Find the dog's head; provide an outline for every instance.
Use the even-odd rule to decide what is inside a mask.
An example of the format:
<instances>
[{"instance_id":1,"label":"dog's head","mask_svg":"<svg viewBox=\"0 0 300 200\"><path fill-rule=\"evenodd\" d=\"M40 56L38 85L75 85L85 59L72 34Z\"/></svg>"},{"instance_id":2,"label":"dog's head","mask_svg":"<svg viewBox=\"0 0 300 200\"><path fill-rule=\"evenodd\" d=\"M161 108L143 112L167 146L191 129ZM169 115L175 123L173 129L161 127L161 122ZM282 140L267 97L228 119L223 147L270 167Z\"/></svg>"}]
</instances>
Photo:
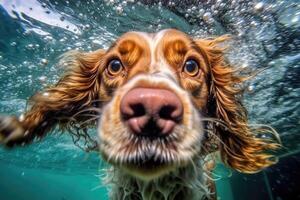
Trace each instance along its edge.
<instances>
[{"instance_id":1,"label":"dog's head","mask_svg":"<svg viewBox=\"0 0 300 200\"><path fill-rule=\"evenodd\" d=\"M210 76L206 57L202 55L199 46L184 33L173 30L167 30L154 34L135 32L131 32L124 35L109 49L103 58L106 66L103 73L100 94L112 95L108 104L104 107L99 130L101 152L108 161L121 167L135 175L145 177L149 176L154 177L166 172L176 167L183 166L190 162L200 152L201 141L204 137L201 112L205 114L209 91L208 77Z\"/></svg>"},{"instance_id":2,"label":"dog's head","mask_svg":"<svg viewBox=\"0 0 300 200\"><path fill-rule=\"evenodd\" d=\"M97 73L87 79L92 80L103 108L98 132L100 144L100 152L107 161L133 175L143 179L153 179L177 168L186 166L201 155L209 153L210 140L212 136L217 142L214 150L220 150L223 161L230 166L240 171L247 172L254 172L273 163L264 150L274 149L277 145L253 134L247 123L246 111L239 100L239 96L241 91L239 85L245 79L235 74L235 70L227 64L223 57L223 49L218 45L228 38L224 36L213 39L194 39L177 30L167 29L154 34L138 32L130 32L123 35L106 51L99 51L86 54L80 59L84 66Z\"/></svg>"}]
</instances>

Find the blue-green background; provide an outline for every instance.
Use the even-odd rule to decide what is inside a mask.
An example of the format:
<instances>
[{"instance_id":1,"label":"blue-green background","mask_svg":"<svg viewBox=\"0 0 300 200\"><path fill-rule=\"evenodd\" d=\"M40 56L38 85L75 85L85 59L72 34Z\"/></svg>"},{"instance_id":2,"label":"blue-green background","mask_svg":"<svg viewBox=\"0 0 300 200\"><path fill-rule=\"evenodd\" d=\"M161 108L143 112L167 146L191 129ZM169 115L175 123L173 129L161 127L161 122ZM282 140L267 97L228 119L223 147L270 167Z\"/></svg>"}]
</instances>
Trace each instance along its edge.
<instances>
[{"instance_id":1,"label":"blue-green background","mask_svg":"<svg viewBox=\"0 0 300 200\"><path fill-rule=\"evenodd\" d=\"M246 175L230 170L219 164L215 171L218 195L220 199L230 200L251 199L269 199L273 200L290 199L300 199L299 169L300 165L299 143L300 118L300 84L299 80L300 70L300 1L284 0L253 1L249 0L214 0L206 1L186 0L182 1L120 0L57 1L53 0L0 0L0 114L10 114L19 115L25 110L26 102L30 96L47 85L55 83L59 78L63 70L60 66L57 66L58 56L67 51L73 49L88 51L107 47L121 34L131 30L154 32L166 28L176 28L196 37L202 37L231 34L233 38L227 56L232 65L253 69L266 69L247 83L244 102L249 111L250 123L260 123L272 125L281 135L284 147L279 153L280 163L257 174ZM85 152L74 145L69 135L55 132L42 140L31 145L10 150L0 148L0 200L36 200L43 199L56 200L107 199L107 187L101 183L100 178L104 173L100 170L106 167L98 154Z\"/></svg>"}]
</instances>

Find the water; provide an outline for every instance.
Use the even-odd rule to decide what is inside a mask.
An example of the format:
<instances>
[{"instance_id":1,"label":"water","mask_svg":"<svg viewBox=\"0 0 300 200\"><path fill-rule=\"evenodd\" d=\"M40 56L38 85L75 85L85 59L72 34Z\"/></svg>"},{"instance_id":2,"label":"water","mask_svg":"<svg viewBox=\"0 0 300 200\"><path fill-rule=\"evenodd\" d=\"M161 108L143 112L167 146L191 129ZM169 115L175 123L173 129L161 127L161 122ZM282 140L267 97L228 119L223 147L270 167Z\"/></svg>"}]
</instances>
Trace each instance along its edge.
<instances>
[{"instance_id":1,"label":"water","mask_svg":"<svg viewBox=\"0 0 300 200\"><path fill-rule=\"evenodd\" d=\"M248 82L245 100L252 123L263 123L270 124L280 133L284 146L280 153L281 157L286 158L299 152L300 108L300 5L297 0L257 1L238 0L178 1L125 0L85 1L70 1L0 0L0 113L20 115L24 110L29 97L47 85L55 83L59 78L63 70L56 65L60 54L72 49L89 51L107 47L119 36L127 31L136 30L153 32L170 27L179 29L196 37L204 37L230 33L233 38L228 54L229 61L234 65L251 69L267 69ZM106 199L106 191L99 179L99 169L105 166L96 153L86 153L74 145L69 135L51 134L46 138L29 146L8 151L4 149L0 149L0 185L1 199L43 199L46 193L47 199ZM240 199L235 189L238 182L250 185L242 176L234 172L232 178L226 168L220 167L216 170L222 179L217 182L220 199ZM262 178L267 184L263 193L270 199L286 199L282 196L277 196L275 185L272 189L270 174L268 170L261 175L254 175L249 178L259 182ZM286 183L297 183L292 179L287 179ZM299 154L295 159L299 161Z\"/></svg>"}]
</instances>

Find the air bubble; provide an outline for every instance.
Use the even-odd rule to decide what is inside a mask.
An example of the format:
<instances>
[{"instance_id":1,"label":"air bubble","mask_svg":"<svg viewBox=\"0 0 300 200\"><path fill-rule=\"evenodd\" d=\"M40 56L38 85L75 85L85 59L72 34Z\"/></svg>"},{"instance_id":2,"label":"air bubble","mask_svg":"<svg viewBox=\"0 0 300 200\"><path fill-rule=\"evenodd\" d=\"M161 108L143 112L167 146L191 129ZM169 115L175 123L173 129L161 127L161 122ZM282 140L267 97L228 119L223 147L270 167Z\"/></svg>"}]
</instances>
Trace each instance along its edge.
<instances>
[{"instance_id":1,"label":"air bubble","mask_svg":"<svg viewBox=\"0 0 300 200\"><path fill-rule=\"evenodd\" d=\"M22 114L19 116L19 120L20 122L24 121L25 117L24 114Z\"/></svg>"},{"instance_id":2,"label":"air bubble","mask_svg":"<svg viewBox=\"0 0 300 200\"><path fill-rule=\"evenodd\" d=\"M175 6L175 2L170 1L170 2L167 4L171 7Z\"/></svg>"},{"instance_id":3,"label":"air bubble","mask_svg":"<svg viewBox=\"0 0 300 200\"><path fill-rule=\"evenodd\" d=\"M91 26L88 24L86 24L85 27L87 29L89 29Z\"/></svg>"},{"instance_id":4,"label":"air bubble","mask_svg":"<svg viewBox=\"0 0 300 200\"><path fill-rule=\"evenodd\" d=\"M264 3L262 2L258 2L260 3L255 4L254 9L255 11L259 12L263 11L264 7Z\"/></svg>"},{"instance_id":5,"label":"air bubble","mask_svg":"<svg viewBox=\"0 0 300 200\"><path fill-rule=\"evenodd\" d=\"M203 18L206 22L210 23L213 22L213 19L210 12L206 12L205 14L204 12Z\"/></svg>"},{"instance_id":6,"label":"air bubble","mask_svg":"<svg viewBox=\"0 0 300 200\"><path fill-rule=\"evenodd\" d=\"M44 39L47 41L52 41L53 39L53 37L48 35L47 36L46 35Z\"/></svg>"},{"instance_id":7,"label":"air bubble","mask_svg":"<svg viewBox=\"0 0 300 200\"><path fill-rule=\"evenodd\" d=\"M34 44L28 44L26 47L26 48L31 50L34 49Z\"/></svg>"},{"instance_id":8,"label":"air bubble","mask_svg":"<svg viewBox=\"0 0 300 200\"><path fill-rule=\"evenodd\" d=\"M247 91L251 93L255 90L255 86L251 84L251 86L250 84L247 88Z\"/></svg>"},{"instance_id":9,"label":"air bubble","mask_svg":"<svg viewBox=\"0 0 300 200\"><path fill-rule=\"evenodd\" d=\"M101 45L103 43L99 40L95 39L93 40L92 41L93 44Z\"/></svg>"},{"instance_id":10,"label":"air bubble","mask_svg":"<svg viewBox=\"0 0 300 200\"><path fill-rule=\"evenodd\" d=\"M113 5L115 2L115 0L105 0L105 3L108 5Z\"/></svg>"},{"instance_id":11,"label":"air bubble","mask_svg":"<svg viewBox=\"0 0 300 200\"><path fill-rule=\"evenodd\" d=\"M48 60L46 59L41 59L41 64L46 65L48 64Z\"/></svg>"},{"instance_id":12,"label":"air bubble","mask_svg":"<svg viewBox=\"0 0 300 200\"><path fill-rule=\"evenodd\" d=\"M254 21L251 21L250 24L251 26L256 27L257 25L258 24Z\"/></svg>"},{"instance_id":13,"label":"air bubble","mask_svg":"<svg viewBox=\"0 0 300 200\"><path fill-rule=\"evenodd\" d=\"M37 79L41 82L44 83L47 79L47 77L45 76L41 76Z\"/></svg>"},{"instance_id":14,"label":"air bubble","mask_svg":"<svg viewBox=\"0 0 300 200\"><path fill-rule=\"evenodd\" d=\"M238 33L238 37L243 37L245 34L245 32L241 31Z\"/></svg>"},{"instance_id":15,"label":"air bubble","mask_svg":"<svg viewBox=\"0 0 300 200\"><path fill-rule=\"evenodd\" d=\"M222 3L218 6L222 9L227 5L224 3Z\"/></svg>"},{"instance_id":16,"label":"air bubble","mask_svg":"<svg viewBox=\"0 0 300 200\"><path fill-rule=\"evenodd\" d=\"M205 10L201 8L199 11L199 14L202 15L205 13Z\"/></svg>"},{"instance_id":17,"label":"air bubble","mask_svg":"<svg viewBox=\"0 0 300 200\"><path fill-rule=\"evenodd\" d=\"M116 10L118 14L121 14L123 11L123 7L119 5L119 6L116 7Z\"/></svg>"},{"instance_id":18,"label":"air bubble","mask_svg":"<svg viewBox=\"0 0 300 200\"><path fill-rule=\"evenodd\" d=\"M300 15L297 15L295 16L291 19L291 21L293 24L298 24L300 20Z\"/></svg>"},{"instance_id":19,"label":"air bubble","mask_svg":"<svg viewBox=\"0 0 300 200\"><path fill-rule=\"evenodd\" d=\"M272 61L267 64L270 66L274 66L276 64L275 61Z\"/></svg>"}]
</instances>

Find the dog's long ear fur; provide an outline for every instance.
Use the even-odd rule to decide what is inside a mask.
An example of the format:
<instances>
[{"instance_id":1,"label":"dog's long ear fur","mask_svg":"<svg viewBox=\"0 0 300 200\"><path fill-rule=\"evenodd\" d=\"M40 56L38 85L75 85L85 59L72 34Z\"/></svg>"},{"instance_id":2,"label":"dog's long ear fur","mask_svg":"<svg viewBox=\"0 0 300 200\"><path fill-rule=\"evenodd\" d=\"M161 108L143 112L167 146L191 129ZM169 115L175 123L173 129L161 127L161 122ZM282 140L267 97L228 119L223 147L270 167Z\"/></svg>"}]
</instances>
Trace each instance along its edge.
<instances>
[{"instance_id":1,"label":"dog's long ear fur","mask_svg":"<svg viewBox=\"0 0 300 200\"><path fill-rule=\"evenodd\" d=\"M210 68L211 83L210 88L210 102L213 106L210 114L211 117L216 118L221 121L218 126L214 126L216 137L220 138L219 147L223 162L229 166L239 171L249 173L256 172L276 162L270 152L278 148L280 145L272 139L273 137L262 138L260 134L263 131L269 131L258 128L250 128L246 110L242 104L240 99L243 90L241 86L242 84L248 77L241 76L237 69L235 69L225 62L223 55L225 48L220 47L220 43L221 43L230 38L227 36L222 36L214 39L198 40L196 42L205 57L206 61ZM221 126L223 121L225 126Z\"/></svg>"},{"instance_id":2,"label":"dog's long ear fur","mask_svg":"<svg viewBox=\"0 0 300 200\"><path fill-rule=\"evenodd\" d=\"M36 94L29 100L30 109L24 114L24 118L20 120L12 117L10 121L5 117L1 117L0 130L1 135L0 140L8 145L12 145L22 143L27 143L31 141L36 137L41 137L58 124L63 126L72 120L79 122L85 119L80 115L73 116L77 113L91 106L93 102L97 100L100 84L99 74L101 73L101 59L105 53L103 50L99 50L89 53L81 53L77 51L71 51L62 56L61 64L66 67L65 74L55 86L50 87L44 91ZM13 133L16 129L21 130L17 133Z\"/></svg>"}]
</instances>

